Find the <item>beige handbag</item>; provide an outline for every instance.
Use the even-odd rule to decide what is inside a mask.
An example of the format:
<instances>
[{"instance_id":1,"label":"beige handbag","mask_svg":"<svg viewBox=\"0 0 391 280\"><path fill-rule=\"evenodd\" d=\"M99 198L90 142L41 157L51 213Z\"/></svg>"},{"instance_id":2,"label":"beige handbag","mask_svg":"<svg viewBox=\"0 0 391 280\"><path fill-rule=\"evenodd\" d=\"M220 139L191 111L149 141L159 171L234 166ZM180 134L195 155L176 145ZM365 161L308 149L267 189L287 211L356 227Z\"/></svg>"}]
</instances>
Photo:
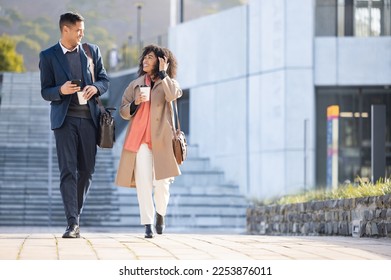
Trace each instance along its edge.
<instances>
[{"instance_id":1,"label":"beige handbag","mask_svg":"<svg viewBox=\"0 0 391 280\"><path fill-rule=\"evenodd\" d=\"M177 129L175 129L174 124L174 119L173 122L173 141L172 139L173 145L173 149L174 155L178 164L180 165L186 160L187 156L187 144L184 132L182 131L181 131L179 118L178 113L177 105L177 101L176 99L173 103L174 109L175 107L175 112L177 123Z\"/></svg>"}]
</instances>

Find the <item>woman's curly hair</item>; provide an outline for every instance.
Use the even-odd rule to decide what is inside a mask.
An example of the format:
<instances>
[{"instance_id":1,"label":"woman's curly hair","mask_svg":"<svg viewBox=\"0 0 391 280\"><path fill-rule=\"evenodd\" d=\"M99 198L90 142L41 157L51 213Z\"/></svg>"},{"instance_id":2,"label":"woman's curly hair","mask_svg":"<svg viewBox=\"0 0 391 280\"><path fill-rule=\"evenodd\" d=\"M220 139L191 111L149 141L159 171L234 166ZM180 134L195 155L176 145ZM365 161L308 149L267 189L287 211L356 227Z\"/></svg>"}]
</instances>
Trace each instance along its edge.
<instances>
[{"instance_id":1,"label":"woman's curly hair","mask_svg":"<svg viewBox=\"0 0 391 280\"><path fill-rule=\"evenodd\" d=\"M175 57L171 51L167 48L164 48L154 44L152 44L145 47L144 48L142 53L139 59L139 66L138 75L141 76L145 74L143 70L143 63L144 57L148 54L152 52L156 55L155 56L159 58L159 57L164 58L165 55L168 59L168 64L169 62L168 68L166 72L169 77L171 78L175 78L177 73L177 61ZM158 60L153 70L152 71L152 76L157 76L159 71L159 60Z\"/></svg>"}]
</instances>

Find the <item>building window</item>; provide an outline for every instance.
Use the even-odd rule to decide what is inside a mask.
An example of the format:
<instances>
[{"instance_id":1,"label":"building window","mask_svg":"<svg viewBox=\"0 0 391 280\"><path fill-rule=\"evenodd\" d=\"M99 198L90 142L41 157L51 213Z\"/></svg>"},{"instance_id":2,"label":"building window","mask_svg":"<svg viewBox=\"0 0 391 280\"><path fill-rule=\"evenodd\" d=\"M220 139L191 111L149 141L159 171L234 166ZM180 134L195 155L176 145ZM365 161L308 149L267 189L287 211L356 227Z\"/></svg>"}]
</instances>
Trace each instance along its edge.
<instances>
[{"instance_id":1,"label":"building window","mask_svg":"<svg viewBox=\"0 0 391 280\"><path fill-rule=\"evenodd\" d=\"M389 27L389 11L390 5L389 0L371 0L365 1L359 0L355 0L354 17L354 32L355 36L374 36L389 35L389 29L386 24L384 23L388 22L388 27Z\"/></svg>"},{"instance_id":2,"label":"building window","mask_svg":"<svg viewBox=\"0 0 391 280\"><path fill-rule=\"evenodd\" d=\"M316 0L315 17L315 32L316 36L337 36L337 0Z\"/></svg>"},{"instance_id":3,"label":"building window","mask_svg":"<svg viewBox=\"0 0 391 280\"><path fill-rule=\"evenodd\" d=\"M391 0L317 0L315 13L316 19L316 36L355 36L359 37L378 36L391 36Z\"/></svg>"}]
</instances>

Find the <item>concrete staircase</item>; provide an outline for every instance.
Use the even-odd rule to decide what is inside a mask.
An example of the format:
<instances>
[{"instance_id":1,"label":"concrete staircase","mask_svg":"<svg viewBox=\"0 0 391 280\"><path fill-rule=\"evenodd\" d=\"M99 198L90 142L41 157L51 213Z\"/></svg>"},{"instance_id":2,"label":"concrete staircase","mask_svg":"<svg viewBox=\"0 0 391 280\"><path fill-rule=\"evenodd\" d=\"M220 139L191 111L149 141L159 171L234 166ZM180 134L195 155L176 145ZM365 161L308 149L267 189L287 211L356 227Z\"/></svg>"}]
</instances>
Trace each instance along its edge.
<instances>
[{"instance_id":1,"label":"concrete staircase","mask_svg":"<svg viewBox=\"0 0 391 280\"><path fill-rule=\"evenodd\" d=\"M0 226L64 226L65 218L59 190L59 174L53 134L50 129L49 116L49 103L41 98L40 92L39 73L14 74L4 73L1 87L0 122ZM171 195L167 216L167 230L181 231L179 230L245 232L247 201L240 194L237 186L224 183L224 173L211 167L208 158L199 158L197 146L189 146L189 159L181 167L183 175L177 178L170 189ZM113 185L116 164L119 149L107 150L98 148L96 170L81 221L82 226L140 228L138 204L135 189L117 187ZM120 138L116 145L121 146Z\"/></svg>"}]
</instances>

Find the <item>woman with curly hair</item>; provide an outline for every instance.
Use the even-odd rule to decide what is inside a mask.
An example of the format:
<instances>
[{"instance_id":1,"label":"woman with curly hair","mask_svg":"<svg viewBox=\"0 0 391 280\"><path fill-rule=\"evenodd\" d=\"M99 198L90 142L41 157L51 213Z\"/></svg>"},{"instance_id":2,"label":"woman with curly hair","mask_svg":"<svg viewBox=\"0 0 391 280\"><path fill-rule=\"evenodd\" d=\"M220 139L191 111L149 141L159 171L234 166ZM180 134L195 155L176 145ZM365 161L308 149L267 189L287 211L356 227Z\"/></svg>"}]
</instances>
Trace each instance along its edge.
<instances>
[{"instance_id":1,"label":"woman with curly hair","mask_svg":"<svg viewBox=\"0 0 391 280\"><path fill-rule=\"evenodd\" d=\"M148 45L143 50L139 63L138 77L129 84L123 95L120 110L121 117L129 122L116 178L116 185L130 187L136 187L140 213L141 224L145 226L145 238L153 238L153 223L157 233L162 234L165 227L165 217L169 199L169 187L174 177L181 174L180 170L173 153L172 141L173 135L173 123L171 102L182 96L182 91L175 79L177 68L177 61L170 50L155 45ZM143 93L146 87L147 94Z\"/></svg>"}]
</instances>

